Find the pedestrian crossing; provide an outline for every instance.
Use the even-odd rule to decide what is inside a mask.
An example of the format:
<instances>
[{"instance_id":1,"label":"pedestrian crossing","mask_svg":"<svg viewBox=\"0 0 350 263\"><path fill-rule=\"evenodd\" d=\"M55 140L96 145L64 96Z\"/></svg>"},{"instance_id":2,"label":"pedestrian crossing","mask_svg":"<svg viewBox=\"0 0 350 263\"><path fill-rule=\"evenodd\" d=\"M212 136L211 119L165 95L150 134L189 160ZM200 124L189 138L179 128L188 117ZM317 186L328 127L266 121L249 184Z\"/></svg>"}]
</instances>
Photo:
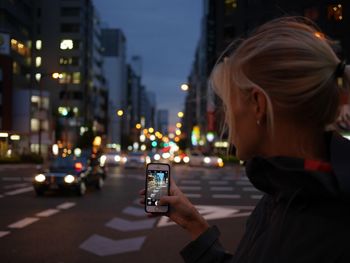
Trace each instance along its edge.
<instances>
[{"instance_id":1,"label":"pedestrian crossing","mask_svg":"<svg viewBox=\"0 0 350 263\"><path fill-rule=\"evenodd\" d=\"M243 173L238 177L229 176L225 175L205 174L200 176L196 175L186 174L177 177L177 184L181 191L190 199L208 198L219 201L226 200L250 200L253 202L255 202L262 198L263 194L257 189L253 186L249 180Z\"/></svg>"}]
</instances>

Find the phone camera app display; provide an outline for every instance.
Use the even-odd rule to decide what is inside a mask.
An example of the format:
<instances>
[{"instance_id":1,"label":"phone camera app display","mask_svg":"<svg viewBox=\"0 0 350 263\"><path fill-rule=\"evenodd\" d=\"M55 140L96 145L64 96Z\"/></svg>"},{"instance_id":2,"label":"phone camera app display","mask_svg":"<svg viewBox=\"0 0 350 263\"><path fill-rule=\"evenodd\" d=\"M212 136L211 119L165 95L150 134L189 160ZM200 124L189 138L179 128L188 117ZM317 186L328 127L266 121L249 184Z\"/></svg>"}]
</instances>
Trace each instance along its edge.
<instances>
[{"instance_id":1,"label":"phone camera app display","mask_svg":"<svg viewBox=\"0 0 350 263\"><path fill-rule=\"evenodd\" d=\"M149 170L147 176L147 202L146 200L148 206L157 206L159 201L162 196L167 195L168 195L168 184L169 182L168 171L153 170Z\"/></svg>"}]
</instances>

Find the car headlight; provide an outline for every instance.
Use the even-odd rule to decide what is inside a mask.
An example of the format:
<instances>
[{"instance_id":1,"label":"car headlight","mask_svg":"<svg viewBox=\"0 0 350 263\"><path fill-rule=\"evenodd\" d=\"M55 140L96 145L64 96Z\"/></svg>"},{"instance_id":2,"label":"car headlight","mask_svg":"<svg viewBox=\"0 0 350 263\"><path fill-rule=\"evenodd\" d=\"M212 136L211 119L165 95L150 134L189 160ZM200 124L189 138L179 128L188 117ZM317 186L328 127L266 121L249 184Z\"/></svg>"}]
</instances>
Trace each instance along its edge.
<instances>
[{"instance_id":1,"label":"car headlight","mask_svg":"<svg viewBox=\"0 0 350 263\"><path fill-rule=\"evenodd\" d=\"M64 178L65 183L71 184L72 183L75 181L75 177L74 176L69 174L70 175L66 175Z\"/></svg>"},{"instance_id":2,"label":"car headlight","mask_svg":"<svg viewBox=\"0 0 350 263\"><path fill-rule=\"evenodd\" d=\"M208 157L205 157L204 159L204 163L209 164L211 161L212 160Z\"/></svg>"},{"instance_id":3,"label":"car headlight","mask_svg":"<svg viewBox=\"0 0 350 263\"><path fill-rule=\"evenodd\" d=\"M222 158L218 158L217 161L219 163L223 163L223 162Z\"/></svg>"},{"instance_id":4,"label":"car headlight","mask_svg":"<svg viewBox=\"0 0 350 263\"><path fill-rule=\"evenodd\" d=\"M101 166L104 166L105 164L105 162L107 158L105 155L102 155L100 158L100 162Z\"/></svg>"},{"instance_id":5,"label":"car headlight","mask_svg":"<svg viewBox=\"0 0 350 263\"><path fill-rule=\"evenodd\" d=\"M34 179L35 179L35 181L40 183L45 181L46 180L46 176L43 174L40 174L36 175Z\"/></svg>"},{"instance_id":6,"label":"car headlight","mask_svg":"<svg viewBox=\"0 0 350 263\"><path fill-rule=\"evenodd\" d=\"M117 154L114 158L115 162L120 162L121 161L121 157L118 155Z\"/></svg>"},{"instance_id":7,"label":"car headlight","mask_svg":"<svg viewBox=\"0 0 350 263\"><path fill-rule=\"evenodd\" d=\"M161 156L158 154L156 154L155 153L154 158L156 161L160 160Z\"/></svg>"},{"instance_id":8,"label":"car headlight","mask_svg":"<svg viewBox=\"0 0 350 263\"><path fill-rule=\"evenodd\" d=\"M185 163L189 163L190 159L188 156L185 156L183 159L183 160Z\"/></svg>"},{"instance_id":9,"label":"car headlight","mask_svg":"<svg viewBox=\"0 0 350 263\"><path fill-rule=\"evenodd\" d=\"M175 163L180 163L181 162L181 158L179 156L175 156L174 159Z\"/></svg>"}]
</instances>

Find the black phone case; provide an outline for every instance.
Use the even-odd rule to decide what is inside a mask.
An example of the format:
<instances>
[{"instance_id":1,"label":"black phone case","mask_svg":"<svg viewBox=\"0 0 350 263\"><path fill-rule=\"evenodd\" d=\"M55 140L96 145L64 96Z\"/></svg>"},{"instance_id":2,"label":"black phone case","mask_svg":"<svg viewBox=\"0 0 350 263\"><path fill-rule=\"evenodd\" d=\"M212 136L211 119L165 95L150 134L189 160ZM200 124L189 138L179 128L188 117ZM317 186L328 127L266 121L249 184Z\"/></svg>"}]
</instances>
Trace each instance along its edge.
<instances>
[{"instance_id":1,"label":"black phone case","mask_svg":"<svg viewBox=\"0 0 350 263\"><path fill-rule=\"evenodd\" d=\"M164 165L168 166L169 173L168 178L169 176L168 190L168 194L169 196L170 188L170 184L171 168L169 164L159 163L150 163L146 165L145 187L145 191L146 189L145 196L145 200L144 198L145 204L144 208L146 213L165 213L169 212L169 204L168 206L168 210L165 212L148 212L147 209L147 188L148 190L147 179L148 169L149 165Z\"/></svg>"}]
</instances>

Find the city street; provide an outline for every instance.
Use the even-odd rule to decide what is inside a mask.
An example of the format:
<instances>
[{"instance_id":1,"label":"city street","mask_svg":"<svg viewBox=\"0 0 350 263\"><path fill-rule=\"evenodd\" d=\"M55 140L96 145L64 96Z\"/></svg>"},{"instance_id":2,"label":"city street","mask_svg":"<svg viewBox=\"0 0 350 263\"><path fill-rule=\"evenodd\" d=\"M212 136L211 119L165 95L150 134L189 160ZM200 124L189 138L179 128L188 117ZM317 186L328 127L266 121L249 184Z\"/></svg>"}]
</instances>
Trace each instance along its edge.
<instances>
[{"instance_id":1,"label":"city street","mask_svg":"<svg viewBox=\"0 0 350 263\"><path fill-rule=\"evenodd\" d=\"M145 215L143 207L138 204L138 190L144 187L145 171L132 169L124 171L121 167L110 168L108 177L102 190L89 189L84 197L80 197L68 193L62 194L50 193L42 197L36 197L31 185L31 178L35 173L35 166L0 166L0 256L1 262L109 262L139 262L170 263L181 262L179 252L190 240L188 235L180 228L176 226L165 217L159 218L149 218ZM210 223L219 226L222 233L221 239L227 250L234 251L243 232L245 222L255 205L261 197L261 193L254 188L244 175L243 169L238 166L230 166L220 169L180 166L173 166L171 172L179 186L193 202L204 216Z\"/></svg>"}]
</instances>

